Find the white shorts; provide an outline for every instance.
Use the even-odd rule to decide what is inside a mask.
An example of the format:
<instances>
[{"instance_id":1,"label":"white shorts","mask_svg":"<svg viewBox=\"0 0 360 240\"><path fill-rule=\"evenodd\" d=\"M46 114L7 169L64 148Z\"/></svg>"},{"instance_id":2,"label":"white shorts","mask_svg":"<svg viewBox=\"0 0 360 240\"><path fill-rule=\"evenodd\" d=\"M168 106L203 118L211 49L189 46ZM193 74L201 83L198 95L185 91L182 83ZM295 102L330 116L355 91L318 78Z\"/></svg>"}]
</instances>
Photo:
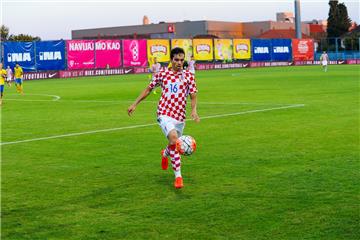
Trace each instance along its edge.
<instances>
[{"instance_id":1,"label":"white shorts","mask_svg":"<svg viewBox=\"0 0 360 240\"><path fill-rule=\"evenodd\" d=\"M7 82L9 82L13 79L10 77L9 77L7 78Z\"/></svg>"},{"instance_id":2,"label":"white shorts","mask_svg":"<svg viewBox=\"0 0 360 240\"><path fill-rule=\"evenodd\" d=\"M326 61L322 61L322 65L324 66L328 65L328 62Z\"/></svg>"},{"instance_id":3,"label":"white shorts","mask_svg":"<svg viewBox=\"0 0 360 240\"><path fill-rule=\"evenodd\" d=\"M178 137L182 136L184 127L185 127L185 122L181 122L174 119L170 117L162 115L163 116L159 116L157 120L159 125L163 132L166 137L167 137L171 130L172 131L174 129L177 131L178 135Z\"/></svg>"}]
</instances>

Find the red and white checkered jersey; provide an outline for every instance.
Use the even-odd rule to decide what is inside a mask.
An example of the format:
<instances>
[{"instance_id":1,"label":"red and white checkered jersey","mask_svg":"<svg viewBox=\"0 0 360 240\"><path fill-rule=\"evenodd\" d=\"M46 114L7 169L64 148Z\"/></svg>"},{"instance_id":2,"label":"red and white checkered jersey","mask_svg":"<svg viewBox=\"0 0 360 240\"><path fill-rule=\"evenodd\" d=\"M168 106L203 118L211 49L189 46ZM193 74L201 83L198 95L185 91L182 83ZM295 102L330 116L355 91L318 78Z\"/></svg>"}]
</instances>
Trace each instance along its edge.
<instances>
[{"instance_id":1,"label":"red and white checkered jersey","mask_svg":"<svg viewBox=\"0 0 360 240\"><path fill-rule=\"evenodd\" d=\"M158 116L165 115L170 117L181 122L185 121L186 115L186 110L187 96L197 92L196 82L193 74L187 70L184 70L176 72L171 69L166 68L162 70L155 74L149 86L152 89L159 85L162 89L162 92L160 100L158 104L157 114Z\"/></svg>"}]
</instances>

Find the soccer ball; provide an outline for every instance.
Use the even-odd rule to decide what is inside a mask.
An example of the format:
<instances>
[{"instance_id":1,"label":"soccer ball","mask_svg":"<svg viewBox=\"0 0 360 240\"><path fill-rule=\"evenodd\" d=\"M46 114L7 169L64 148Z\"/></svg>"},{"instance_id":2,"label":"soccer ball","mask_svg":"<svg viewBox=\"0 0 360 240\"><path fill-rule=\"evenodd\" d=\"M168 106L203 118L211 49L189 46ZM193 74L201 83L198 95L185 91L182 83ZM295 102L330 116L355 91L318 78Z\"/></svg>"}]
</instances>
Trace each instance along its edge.
<instances>
[{"instance_id":1,"label":"soccer ball","mask_svg":"<svg viewBox=\"0 0 360 240\"><path fill-rule=\"evenodd\" d=\"M191 155L196 149L196 142L194 138L190 136L185 135L180 137L179 137L176 142L176 150L182 155Z\"/></svg>"}]
</instances>

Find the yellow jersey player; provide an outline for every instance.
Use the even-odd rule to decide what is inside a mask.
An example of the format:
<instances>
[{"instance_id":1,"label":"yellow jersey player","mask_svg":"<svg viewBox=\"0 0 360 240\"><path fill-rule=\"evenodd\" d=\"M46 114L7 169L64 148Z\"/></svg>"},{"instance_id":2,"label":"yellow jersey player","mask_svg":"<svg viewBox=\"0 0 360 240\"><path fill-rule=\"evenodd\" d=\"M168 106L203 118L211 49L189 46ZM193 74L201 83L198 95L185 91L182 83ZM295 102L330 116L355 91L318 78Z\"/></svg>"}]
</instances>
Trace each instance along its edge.
<instances>
[{"instance_id":1,"label":"yellow jersey player","mask_svg":"<svg viewBox=\"0 0 360 240\"><path fill-rule=\"evenodd\" d=\"M17 92L21 93L22 95L23 93L23 70L17 62L16 65L14 69L15 84L16 86Z\"/></svg>"},{"instance_id":2,"label":"yellow jersey player","mask_svg":"<svg viewBox=\"0 0 360 240\"><path fill-rule=\"evenodd\" d=\"M6 74L7 74L5 69L3 69L3 65L4 64L0 63L0 105L2 105L2 101L4 89L5 80L6 78Z\"/></svg>"},{"instance_id":3,"label":"yellow jersey player","mask_svg":"<svg viewBox=\"0 0 360 240\"><path fill-rule=\"evenodd\" d=\"M152 78L151 67L153 63L153 58L149 58L148 61L148 73L149 71L148 77L149 81L152 81Z\"/></svg>"}]
</instances>

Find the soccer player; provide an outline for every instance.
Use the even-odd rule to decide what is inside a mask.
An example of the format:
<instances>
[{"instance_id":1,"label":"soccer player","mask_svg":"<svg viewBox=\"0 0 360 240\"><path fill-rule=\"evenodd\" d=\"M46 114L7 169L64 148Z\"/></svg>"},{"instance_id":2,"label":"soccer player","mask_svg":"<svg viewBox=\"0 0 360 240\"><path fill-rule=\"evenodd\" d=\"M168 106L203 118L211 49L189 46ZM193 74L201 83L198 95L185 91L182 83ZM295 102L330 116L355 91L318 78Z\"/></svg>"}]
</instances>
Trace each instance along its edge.
<instances>
[{"instance_id":1,"label":"soccer player","mask_svg":"<svg viewBox=\"0 0 360 240\"><path fill-rule=\"evenodd\" d=\"M2 105L2 101L4 89L4 87L6 76L6 71L7 70L3 69L3 65L4 64L0 63L0 105Z\"/></svg>"},{"instance_id":2,"label":"soccer player","mask_svg":"<svg viewBox=\"0 0 360 240\"><path fill-rule=\"evenodd\" d=\"M185 59L184 61L183 68L184 70L188 69L189 65L187 61ZM172 69L172 62L170 61L167 67L168 69Z\"/></svg>"},{"instance_id":3,"label":"soccer player","mask_svg":"<svg viewBox=\"0 0 360 240\"><path fill-rule=\"evenodd\" d=\"M14 69L15 80L15 84L17 89L17 93L18 92L22 94L23 94L23 70L17 62Z\"/></svg>"},{"instance_id":4,"label":"soccer player","mask_svg":"<svg viewBox=\"0 0 360 240\"><path fill-rule=\"evenodd\" d=\"M172 65L171 69L167 68L160 70L154 77L152 81L147 88L145 88L132 105L128 109L129 116L131 116L140 102L145 99L156 86L160 86L162 89L161 97L158 104L157 113L157 120L160 127L168 140L168 145L165 149L161 151L162 163L162 169L165 170L168 168L168 157L170 157L175 176L175 180L174 184L175 188L183 188L183 179L181 173L181 158L179 153L176 148L176 140L182 135L185 124L185 109L188 95L190 95L191 101L191 117L195 122L199 122L200 119L197 113L197 89L194 75L187 70L183 70L183 66L185 55L183 48L173 48L170 54Z\"/></svg>"},{"instance_id":5,"label":"soccer player","mask_svg":"<svg viewBox=\"0 0 360 240\"><path fill-rule=\"evenodd\" d=\"M154 62L151 67L152 77L153 78L155 74L159 72L161 68L161 64L159 63L158 62L156 57L154 57Z\"/></svg>"},{"instance_id":6,"label":"soccer player","mask_svg":"<svg viewBox=\"0 0 360 240\"><path fill-rule=\"evenodd\" d=\"M152 81L152 77L151 68L153 64L153 58L149 58L148 61L148 73L149 71L148 77L149 81Z\"/></svg>"},{"instance_id":7,"label":"soccer player","mask_svg":"<svg viewBox=\"0 0 360 240\"><path fill-rule=\"evenodd\" d=\"M188 68L191 73L195 75L195 61L193 56L192 55L190 62L189 60L189 64Z\"/></svg>"},{"instance_id":8,"label":"soccer player","mask_svg":"<svg viewBox=\"0 0 360 240\"><path fill-rule=\"evenodd\" d=\"M11 86L11 82L13 78L13 73L11 68L9 67L11 66L7 66L6 73L7 71L6 80L6 81L9 86L10 88Z\"/></svg>"},{"instance_id":9,"label":"soccer player","mask_svg":"<svg viewBox=\"0 0 360 240\"><path fill-rule=\"evenodd\" d=\"M320 57L321 64L324 71L325 72L327 72L327 67L329 59L328 55L327 54L325 50L322 55Z\"/></svg>"},{"instance_id":10,"label":"soccer player","mask_svg":"<svg viewBox=\"0 0 360 240\"><path fill-rule=\"evenodd\" d=\"M152 73L151 78L152 79L155 75L156 74L160 71L161 67L161 66L160 62L159 64L156 57L154 57L154 62L151 66L150 71ZM153 93L156 94L157 94L156 89L154 89Z\"/></svg>"}]
</instances>

